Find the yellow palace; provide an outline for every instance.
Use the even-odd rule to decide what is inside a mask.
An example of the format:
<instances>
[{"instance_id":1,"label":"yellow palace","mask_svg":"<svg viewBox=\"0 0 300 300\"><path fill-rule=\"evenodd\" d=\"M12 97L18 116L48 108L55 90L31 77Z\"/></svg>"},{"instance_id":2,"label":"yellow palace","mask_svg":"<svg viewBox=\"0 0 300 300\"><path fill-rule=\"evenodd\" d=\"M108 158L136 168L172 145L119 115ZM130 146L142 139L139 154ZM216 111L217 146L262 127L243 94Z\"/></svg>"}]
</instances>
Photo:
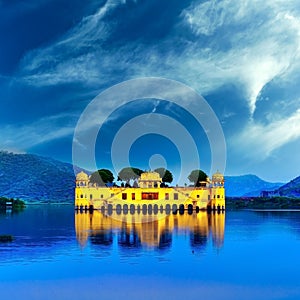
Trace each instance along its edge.
<instances>
[{"instance_id":1,"label":"yellow palace","mask_svg":"<svg viewBox=\"0 0 300 300\"><path fill-rule=\"evenodd\" d=\"M143 172L138 180L138 187L101 187L94 184L89 181L89 176L83 172L79 172L76 177L75 200L75 208L82 210L93 209L111 212L114 210L127 212L141 211L146 211L155 213L164 211L191 210L225 210L225 200L224 177L219 171L213 174L212 178L200 183L200 187L160 187L162 180L159 174L155 172Z\"/></svg>"}]
</instances>

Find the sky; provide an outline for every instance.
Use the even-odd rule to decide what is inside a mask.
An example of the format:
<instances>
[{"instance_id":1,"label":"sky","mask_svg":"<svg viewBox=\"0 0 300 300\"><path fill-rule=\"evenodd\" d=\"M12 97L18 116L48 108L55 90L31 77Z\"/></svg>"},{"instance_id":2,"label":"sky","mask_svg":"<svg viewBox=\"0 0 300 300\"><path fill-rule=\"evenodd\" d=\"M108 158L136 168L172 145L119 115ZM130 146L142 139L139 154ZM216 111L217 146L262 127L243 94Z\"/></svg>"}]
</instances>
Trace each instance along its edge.
<instances>
[{"instance_id":1,"label":"sky","mask_svg":"<svg viewBox=\"0 0 300 300\"><path fill-rule=\"evenodd\" d=\"M217 1L105 0L82 1L76 0L0 0L0 149L20 153L33 153L73 163L72 150L76 143L86 149L73 135L84 112L94 100L99 104L90 119L90 125L99 128L94 148L97 167L112 168L115 173L126 162L126 155L130 164L143 169L149 169L163 165L175 173L176 179L183 168L187 175L199 159L201 168L211 176L214 153L209 135L216 127L206 128L192 113L197 112L204 114L202 101L184 99L182 86L187 86L201 96L209 105L214 113L206 118L217 118L224 134L226 158L226 169L220 161L220 169L227 175L256 174L264 180L286 182L300 175L300 89L298 83L300 79L300 6L298 0L221 0ZM135 99L136 88L131 85L127 102L121 102L115 97L106 98L100 95L115 85L145 77L166 79L178 82L178 88L164 93L161 99L153 97ZM80 167L93 169L93 165L82 159ZM174 103L177 94L181 94L182 105ZM194 153L189 159L187 154L189 150ZM223 140L215 137L215 144ZM131 142L124 148L130 136ZM84 149L81 156L87 157Z\"/></svg>"}]
</instances>

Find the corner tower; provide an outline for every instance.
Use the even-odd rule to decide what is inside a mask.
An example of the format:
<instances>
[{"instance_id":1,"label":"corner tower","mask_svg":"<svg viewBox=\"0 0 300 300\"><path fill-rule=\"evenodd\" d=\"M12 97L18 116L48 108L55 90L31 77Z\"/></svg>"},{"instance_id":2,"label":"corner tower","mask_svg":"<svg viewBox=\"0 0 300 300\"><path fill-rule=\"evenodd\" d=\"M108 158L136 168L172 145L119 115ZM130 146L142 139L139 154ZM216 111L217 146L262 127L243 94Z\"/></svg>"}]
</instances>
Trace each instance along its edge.
<instances>
[{"instance_id":1,"label":"corner tower","mask_svg":"<svg viewBox=\"0 0 300 300\"><path fill-rule=\"evenodd\" d=\"M212 175L211 195L211 208L214 210L224 210L225 208L225 195L224 182L224 178L223 174L218 171Z\"/></svg>"},{"instance_id":2,"label":"corner tower","mask_svg":"<svg viewBox=\"0 0 300 300\"><path fill-rule=\"evenodd\" d=\"M75 205L76 209L87 209L89 206L89 202L87 199L87 192L89 184L89 177L85 172L81 171L81 172L77 174L76 178L75 197Z\"/></svg>"},{"instance_id":3,"label":"corner tower","mask_svg":"<svg viewBox=\"0 0 300 300\"><path fill-rule=\"evenodd\" d=\"M89 179L88 175L82 171L81 172L77 174L76 179L76 187L88 187Z\"/></svg>"}]
</instances>

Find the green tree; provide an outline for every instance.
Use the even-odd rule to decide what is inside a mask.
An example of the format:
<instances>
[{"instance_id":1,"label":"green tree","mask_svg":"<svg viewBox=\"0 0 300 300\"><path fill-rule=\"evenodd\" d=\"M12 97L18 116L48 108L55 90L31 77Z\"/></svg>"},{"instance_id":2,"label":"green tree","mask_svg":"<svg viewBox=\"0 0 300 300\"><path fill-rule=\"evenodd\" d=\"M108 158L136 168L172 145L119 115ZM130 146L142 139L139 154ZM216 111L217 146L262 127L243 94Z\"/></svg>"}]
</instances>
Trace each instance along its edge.
<instances>
[{"instance_id":1,"label":"green tree","mask_svg":"<svg viewBox=\"0 0 300 300\"><path fill-rule=\"evenodd\" d=\"M105 186L105 184L110 183L112 183L114 179L114 177L111 171L107 169L101 169L91 174L90 178L90 182L98 184L100 186Z\"/></svg>"},{"instance_id":2,"label":"green tree","mask_svg":"<svg viewBox=\"0 0 300 300\"><path fill-rule=\"evenodd\" d=\"M188 177L189 181L194 183L195 186L199 186L199 182L202 181L206 181L208 176L207 175L206 173L201 170L193 170Z\"/></svg>"},{"instance_id":3,"label":"green tree","mask_svg":"<svg viewBox=\"0 0 300 300\"><path fill-rule=\"evenodd\" d=\"M164 168L158 168L153 171L159 173L160 177L161 177L163 182L165 183L168 182L166 183L171 183L173 181L173 177L172 173L168 170Z\"/></svg>"},{"instance_id":4,"label":"green tree","mask_svg":"<svg viewBox=\"0 0 300 300\"><path fill-rule=\"evenodd\" d=\"M130 180L134 180L138 179L143 172L143 171L137 168L131 167L124 167L118 174L118 180L125 181L126 181L127 184L129 184Z\"/></svg>"},{"instance_id":5,"label":"green tree","mask_svg":"<svg viewBox=\"0 0 300 300\"><path fill-rule=\"evenodd\" d=\"M21 200L17 199L9 198L11 199L4 197L0 197L0 211L5 210L6 210L7 202L11 203L12 205L12 209L15 211L19 211L24 209L25 207L25 202Z\"/></svg>"}]
</instances>

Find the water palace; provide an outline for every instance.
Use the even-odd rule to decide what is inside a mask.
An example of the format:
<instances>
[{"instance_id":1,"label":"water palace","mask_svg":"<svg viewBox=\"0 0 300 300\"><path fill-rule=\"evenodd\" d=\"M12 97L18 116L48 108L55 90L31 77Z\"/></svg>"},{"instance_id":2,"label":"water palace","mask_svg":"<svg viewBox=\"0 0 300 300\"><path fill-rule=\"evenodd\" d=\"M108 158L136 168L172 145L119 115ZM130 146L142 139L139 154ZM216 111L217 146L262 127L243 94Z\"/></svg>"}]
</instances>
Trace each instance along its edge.
<instances>
[{"instance_id":1,"label":"water palace","mask_svg":"<svg viewBox=\"0 0 300 300\"><path fill-rule=\"evenodd\" d=\"M108 187L98 186L94 183L90 182L88 174L81 172L76 175L75 202L75 208L79 210L99 210L111 212L114 210L123 212L146 211L157 213L162 211L193 210L225 210L225 200L224 177L219 171L213 174L212 178L200 183L200 187L161 187L162 179L158 173L154 172L148 172L142 173L138 180L138 187Z\"/></svg>"}]
</instances>

